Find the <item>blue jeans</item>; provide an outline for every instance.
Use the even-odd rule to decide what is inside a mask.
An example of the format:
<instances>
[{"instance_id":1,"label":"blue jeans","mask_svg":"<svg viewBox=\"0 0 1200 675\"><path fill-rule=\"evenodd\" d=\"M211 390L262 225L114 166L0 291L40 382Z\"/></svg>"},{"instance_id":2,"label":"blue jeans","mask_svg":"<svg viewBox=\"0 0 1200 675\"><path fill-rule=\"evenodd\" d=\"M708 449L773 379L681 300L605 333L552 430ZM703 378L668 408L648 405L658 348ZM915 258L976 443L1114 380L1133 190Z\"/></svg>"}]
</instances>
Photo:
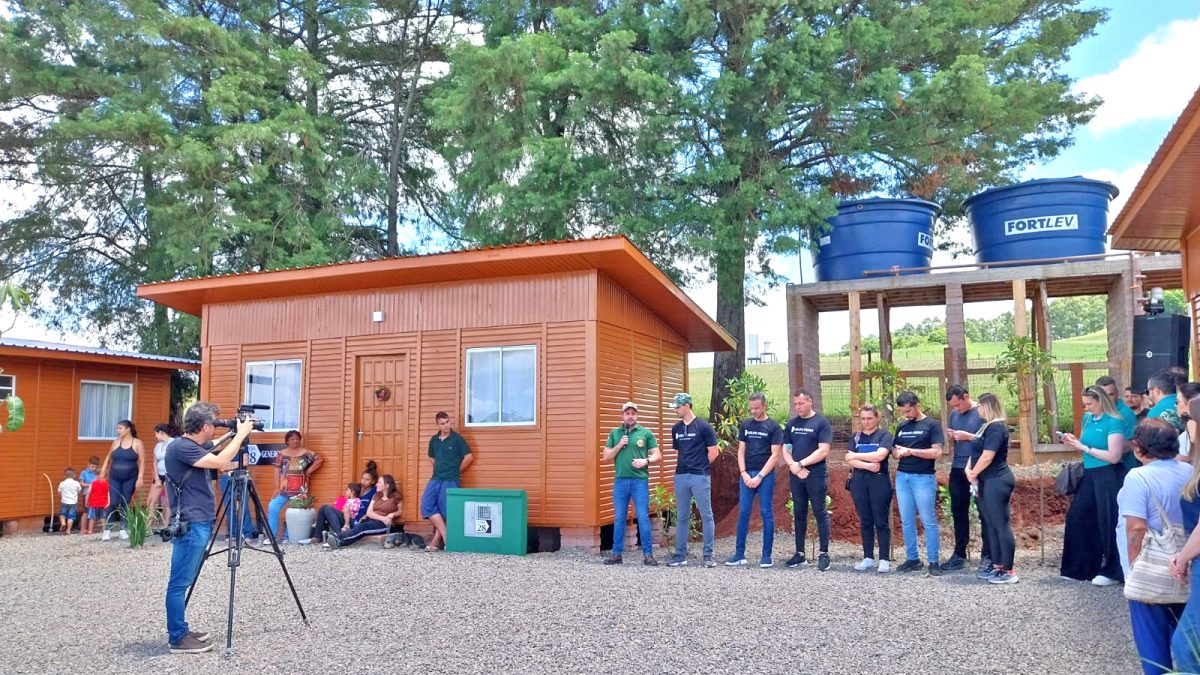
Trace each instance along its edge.
<instances>
[{"instance_id":1,"label":"blue jeans","mask_svg":"<svg viewBox=\"0 0 1200 675\"><path fill-rule=\"evenodd\" d=\"M235 515L231 509L231 495L228 488L230 481L228 474L222 473L220 477L219 488L221 492L224 506L226 510L226 520L228 528L228 534L232 538L235 531L234 526ZM242 531L245 538L249 539L253 538L255 534L255 530L252 519L253 503L247 499L242 526Z\"/></svg>"},{"instance_id":2,"label":"blue jeans","mask_svg":"<svg viewBox=\"0 0 1200 675\"><path fill-rule=\"evenodd\" d=\"M283 508L287 504L289 497L282 495L277 495L269 502L268 513L268 527L272 535L278 540L278 525L280 514Z\"/></svg>"},{"instance_id":3,"label":"blue jeans","mask_svg":"<svg viewBox=\"0 0 1200 675\"><path fill-rule=\"evenodd\" d=\"M773 550L774 528L773 497L776 480L775 472L773 471L763 477L761 482L757 488L749 488L739 476L739 510L737 523L734 560L744 558L750 519L754 498L758 497L759 509L763 524L763 543L762 558L770 559Z\"/></svg>"},{"instance_id":4,"label":"blue jeans","mask_svg":"<svg viewBox=\"0 0 1200 675\"><path fill-rule=\"evenodd\" d=\"M197 576L204 552L213 528L213 522L190 522L187 533L173 542L170 572L166 592L166 611L169 643L175 644L189 633L189 627L185 618L185 600L187 591Z\"/></svg>"},{"instance_id":5,"label":"blue jeans","mask_svg":"<svg viewBox=\"0 0 1200 675\"><path fill-rule=\"evenodd\" d=\"M706 559L713 555L713 545L715 533L715 526L711 503L711 477L707 475L677 473L674 478L674 486L678 517L676 525L677 535L677 554L686 557L688 546L688 536L690 532L691 512L690 503L694 498L702 520L703 542L703 554Z\"/></svg>"},{"instance_id":6,"label":"blue jeans","mask_svg":"<svg viewBox=\"0 0 1200 675\"><path fill-rule=\"evenodd\" d=\"M632 498L638 523L638 530L644 556L652 555L652 540L649 511L649 493L647 480L636 478L615 478L613 486L614 519L613 538L613 556L621 557L625 549L625 537L629 503Z\"/></svg>"},{"instance_id":7,"label":"blue jeans","mask_svg":"<svg viewBox=\"0 0 1200 675\"><path fill-rule=\"evenodd\" d=\"M1193 562L1190 571L1190 591L1189 600L1179 619L1171 640L1170 647L1173 664L1177 671L1184 673L1200 673L1200 564Z\"/></svg>"},{"instance_id":8,"label":"blue jeans","mask_svg":"<svg viewBox=\"0 0 1200 675\"><path fill-rule=\"evenodd\" d=\"M938 562L940 551L940 535L936 511L937 483L935 474L917 474L897 471L896 476L896 494L901 520L907 560L919 560L916 520L918 513L925 531L927 556L930 563Z\"/></svg>"},{"instance_id":9,"label":"blue jeans","mask_svg":"<svg viewBox=\"0 0 1200 675\"><path fill-rule=\"evenodd\" d=\"M1184 604L1148 604L1136 601L1129 601L1131 628L1144 675L1158 675L1175 671L1172 667L1172 637L1184 608ZM1180 672L1190 672L1181 669Z\"/></svg>"}]
</instances>

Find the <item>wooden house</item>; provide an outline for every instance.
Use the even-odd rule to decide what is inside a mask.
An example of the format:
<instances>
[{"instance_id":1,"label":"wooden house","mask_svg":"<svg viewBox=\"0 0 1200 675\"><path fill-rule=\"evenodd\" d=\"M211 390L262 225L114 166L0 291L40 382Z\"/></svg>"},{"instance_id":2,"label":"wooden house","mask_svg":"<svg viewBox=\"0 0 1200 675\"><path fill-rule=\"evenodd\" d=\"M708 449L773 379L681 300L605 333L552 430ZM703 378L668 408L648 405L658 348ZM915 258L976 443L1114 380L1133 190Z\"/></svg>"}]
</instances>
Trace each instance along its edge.
<instances>
[{"instance_id":1,"label":"wooden house","mask_svg":"<svg viewBox=\"0 0 1200 675\"><path fill-rule=\"evenodd\" d=\"M419 524L418 501L432 471L426 452L438 411L446 411L477 457L463 478L463 486L527 490L530 527L558 528L564 545L598 546L601 526L612 523L612 465L599 461L606 432L620 424L620 403L631 399L641 405L641 419L666 445L675 417L669 400L688 388L687 353L734 349L734 340L624 237L514 246L158 283L139 287L139 296L202 318L201 396L231 412L240 403L268 403L267 430L255 435L255 443L281 443L288 428L300 429L309 448L323 454L325 463L312 480L319 501L331 503L346 482L357 478L366 460L375 460L383 473L394 474L404 497L404 521ZM655 467L653 482L670 485L675 464L668 446L667 460ZM261 467L254 478L265 500L272 492L271 471Z\"/></svg>"},{"instance_id":2,"label":"wooden house","mask_svg":"<svg viewBox=\"0 0 1200 675\"><path fill-rule=\"evenodd\" d=\"M148 451L154 447L153 426L168 419L172 370L199 370L198 361L46 342L3 338L0 342L0 401L15 393L26 406L26 423L17 431L0 433L0 522L4 521L6 531L38 527L58 504L57 486L69 466L78 474L86 467L89 456L105 457L114 438L117 421L132 419ZM152 455L143 481L147 484L153 481Z\"/></svg>"}]
</instances>

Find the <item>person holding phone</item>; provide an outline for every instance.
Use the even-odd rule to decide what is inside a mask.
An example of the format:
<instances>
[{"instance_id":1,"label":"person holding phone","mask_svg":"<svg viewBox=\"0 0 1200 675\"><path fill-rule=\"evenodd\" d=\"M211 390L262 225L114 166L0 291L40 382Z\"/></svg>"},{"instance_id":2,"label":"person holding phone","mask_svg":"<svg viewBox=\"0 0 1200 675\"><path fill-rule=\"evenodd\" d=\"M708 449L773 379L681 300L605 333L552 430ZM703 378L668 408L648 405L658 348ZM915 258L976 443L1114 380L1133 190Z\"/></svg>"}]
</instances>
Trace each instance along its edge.
<instances>
[{"instance_id":1,"label":"person holding phone","mask_svg":"<svg viewBox=\"0 0 1200 675\"><path fill-rule=\"evenodd\" d=\"M941 568L950 572L965 568L970 537L970 523L971 485L966 475L966 467L971 457L977 454L981 443L980 430L984 425L978 408L965 387L956 384L947 388L945 398L950 409L948 435L953 451L951 467L948 478L954 534L954 552ZM992 573L992 563L987 536L982 538L979 573ZM981 532L988 532L983 509L978 509Z\"/></svg>"},{"instance_id":2,"label":"person holding phone","mask_svg":"<svg viewBox=\"0 0 1200 675\"><path fill-rule=\"evenodd\" d=\"M638 405L630 400L622 406L622 425L611 431L602 452L602 461L614 461L613 503L614 509L613 545L612 555L603 562L607 565L621 564L623 560L629 504L633 501L643 553L643 564L656 567L659 563L653 556L653 543L651 531L649 509L649 467L662 459L655 435L648 429L638 425Z\"/></svg>"},{"instance_id":3,"label":"person holding phone","mask_svg":"<svg viewBox=\"0 0 1200 675\"><path fill-rule=\"evenodd\" d=\"M857 571L866 571L875 567L876 561L874 555L875 543L878 538L878 573L890 573L890 511L893 492L888 471L888 459L894 444L892 434L879 426L880 418L877 408L872 404L861 406L859 415L861 431L851 437L846 462L853 471L848 485L860 520L864 559L853 567Z\"/></svg>"}]
</instances>

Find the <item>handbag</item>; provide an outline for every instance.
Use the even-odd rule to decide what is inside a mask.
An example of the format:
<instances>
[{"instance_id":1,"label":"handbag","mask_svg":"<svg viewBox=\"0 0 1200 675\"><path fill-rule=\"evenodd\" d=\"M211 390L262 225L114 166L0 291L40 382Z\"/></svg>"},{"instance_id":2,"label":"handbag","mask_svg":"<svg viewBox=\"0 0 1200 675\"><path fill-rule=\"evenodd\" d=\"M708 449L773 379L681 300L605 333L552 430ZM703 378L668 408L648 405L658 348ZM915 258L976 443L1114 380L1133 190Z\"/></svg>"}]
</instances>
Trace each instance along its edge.
<instances>
[{"instance_id":1,"label":"handbag","mask_svg":"<svg viewBox=\"0 0 1200 675\"><path fill-rule=\"evenodd\" d=\"M1067 496L1075 494L1078 490L1083 478L1084 472L1083 464L1079 461L1065 463L1061 469L1055 480L1054 489L1056 493L1063 496Z\"/></svg>"},{"instance_id":2,"label":"handbag","mask_svg":"<svg viewBox=\"0 0 1200 675\"><path fill-rule=\"evenodd\" d=\"M1181 604L1188 602L1190 589L1188 585L1179 583L1169 572L1169 558L1181 549L1184 541L1182 524L1172 524L1157 497L1150 488L1149 481L1143 477L1163 527L1162 532L1156 532L1149 528L1144 536L1140 553L1130 566L1130 571L1125 581L1124 594L1127 599L1149 604Z\"/></svg>"}]
</instances>

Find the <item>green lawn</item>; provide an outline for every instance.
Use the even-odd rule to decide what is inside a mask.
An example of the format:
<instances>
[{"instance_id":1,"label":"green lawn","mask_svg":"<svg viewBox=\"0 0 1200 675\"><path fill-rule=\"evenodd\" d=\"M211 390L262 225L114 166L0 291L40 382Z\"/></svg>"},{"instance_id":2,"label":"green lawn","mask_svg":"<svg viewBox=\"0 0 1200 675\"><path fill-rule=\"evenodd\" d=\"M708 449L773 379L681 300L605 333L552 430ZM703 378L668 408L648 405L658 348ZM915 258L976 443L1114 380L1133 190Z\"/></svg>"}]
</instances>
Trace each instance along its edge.
<instances>
[{"instance_id":1,"label":"green lawn","mask_svg":"<svg viewBox=\"0 0 1200 675\"><path fill-rule=\"evenodd\" d=\"M1100 332L1054 342L1052 350L1057 363L1106 362L1107 338L1105 332ZM747 371L765 380L770 414L778 419L787 416L789 408L787 363L749 365ZM942 345L925 345L912 349L894 351L893 360L903 369L916 370L941 369L944 362ZM823 382L823 408L826 415L841 417L848 415L850 395L848 381L842 380ZM688 372L697 415L708 416L712 384L712 368L695 368ZM993 367L996 357L1005 349L1005 343L968 343L968 368ZM993 391L1006 398L1004 386L998 383L993 375L972 375L968 387L976 397L985 391ZM843 374L849 372L849 357L834 354L821 356L822 375ZM936 378L915 378L909 383L923 390L928 410L939 410ZM1056 387L1061 407L1069 409L1070 393L1069 371L1061 371L1056 381ZM1084 379L1089 382L1104 374L1103 370L1087 370ZM864 365L868 357L864 354Z\"/></svg>"}]
</instances>

